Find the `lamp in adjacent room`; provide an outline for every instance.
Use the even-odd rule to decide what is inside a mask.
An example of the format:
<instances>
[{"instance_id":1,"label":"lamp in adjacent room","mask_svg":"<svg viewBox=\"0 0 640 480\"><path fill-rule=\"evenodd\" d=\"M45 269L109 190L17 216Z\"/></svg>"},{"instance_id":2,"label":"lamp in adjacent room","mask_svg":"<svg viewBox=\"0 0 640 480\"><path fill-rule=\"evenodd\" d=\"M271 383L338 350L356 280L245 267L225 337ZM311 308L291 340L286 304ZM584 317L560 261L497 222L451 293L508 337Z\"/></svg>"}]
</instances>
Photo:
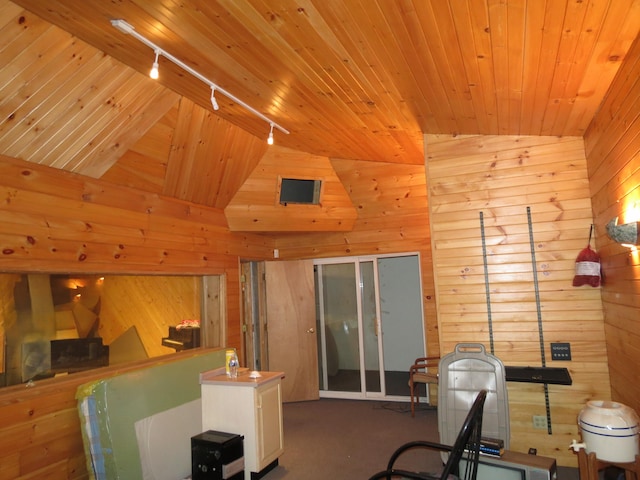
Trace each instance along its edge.
<instances>
[{"instance_id":1,"label":"lamp in adjacent room","mask_svg":"<svg viewBox=\"0 0 640 480\"><path fill-rule=\"evenodd\" d=\"M639 236L640 232L640 222L632 222L620 225L618 225L618 217L614 217L606 226L608 236L617 243L629 248L634 248L640 244L640 240Z\"/></svg>"}]
</instances>

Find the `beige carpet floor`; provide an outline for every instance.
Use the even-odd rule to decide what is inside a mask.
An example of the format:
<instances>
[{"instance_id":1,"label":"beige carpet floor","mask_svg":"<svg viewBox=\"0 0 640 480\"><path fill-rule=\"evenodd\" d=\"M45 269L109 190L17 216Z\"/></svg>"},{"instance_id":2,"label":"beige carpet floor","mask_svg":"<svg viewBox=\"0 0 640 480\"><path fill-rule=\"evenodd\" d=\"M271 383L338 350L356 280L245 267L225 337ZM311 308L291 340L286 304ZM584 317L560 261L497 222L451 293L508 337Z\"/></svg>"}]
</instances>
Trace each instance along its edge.
<instances>
[{"instance_id":1,"label":"beige carpet floor","mask_svg":"<svg viewBox=\"0 0 640 480\"><path fill-rule=\"evenodd\" d=\"M317 401L294 403L288 403L283 406L285 447L285 452L279 460L279 465L264 476L263 480L366 480L373 474L385 468L389 457L397 447L408 441L419 440L439 441L436 409L422 405L412 419L408 403L393 402L322 399ZM441 461L437 453L427 454L416 452L410 452L399 467L418 471L435 472L441 467ZM558 480L579 480L577 469L561 468L558 473Z\"/></svg>"},{"instance_id":2,"label":"beige carpet floor","mask_svg":"<svg viewBox=\"0 0 640 480\"><path fill-rule=\"evenodd\" d=\"M406 442L419 439L438 441L436 409L419 409L414 419L410 414L408 404L394 402L360 401L322 399L318 401L285 404L283 408L285 444L285 453L280 459L278 467L264 476L264 480L290 480L365 479L385 467L389 457L397 447ZM414 455L407 456L407 466L416 467L423 471L436 471L439 467L440 461L437 455L429 460L423 455L419 459Z\"/></svg>"}]
</instances>

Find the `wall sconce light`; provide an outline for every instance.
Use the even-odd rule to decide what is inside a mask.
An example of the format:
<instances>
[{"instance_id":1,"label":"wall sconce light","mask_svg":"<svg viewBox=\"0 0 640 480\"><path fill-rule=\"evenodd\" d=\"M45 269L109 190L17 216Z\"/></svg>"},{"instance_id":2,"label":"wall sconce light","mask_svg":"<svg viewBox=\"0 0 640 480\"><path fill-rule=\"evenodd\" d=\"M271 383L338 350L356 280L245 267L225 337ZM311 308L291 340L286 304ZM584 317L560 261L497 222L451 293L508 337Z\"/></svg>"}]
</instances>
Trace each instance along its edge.
<instances>
[{"instance_id":1,"label":"wall sconce light","mask_svg":"<svg viewBox=\"0 0 640 480\"><path fill-rule=\"evenodd\" d=\"M606 228L609 237L616 242L628 248L635 248L640 242L639 234L640 234L639 222L631 222L626 224L618 225L618 217L616 217L607 224Z\"/></svg>"}]
</instances>

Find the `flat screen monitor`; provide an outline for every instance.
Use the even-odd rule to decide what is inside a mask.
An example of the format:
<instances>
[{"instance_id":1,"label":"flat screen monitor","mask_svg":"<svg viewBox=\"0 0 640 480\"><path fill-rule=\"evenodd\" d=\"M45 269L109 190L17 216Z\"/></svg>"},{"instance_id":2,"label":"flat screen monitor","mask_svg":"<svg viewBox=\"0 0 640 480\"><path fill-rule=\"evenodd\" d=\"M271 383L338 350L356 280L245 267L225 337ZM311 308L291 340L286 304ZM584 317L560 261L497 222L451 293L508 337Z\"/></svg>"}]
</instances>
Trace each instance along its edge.
<instances>
[{"instance_id":1,"label":"flat screen monitor","mask_svg":"<svg viewBox=\"0 0 640 480\"><path fill-rule=\"evenodd\" d=\"M289 203L296 204L300 204L317 205L319 202L320 194L321 180L298 179L288 178L281 178L279 202L285 205Z\"/></svg>"}]
</instances>

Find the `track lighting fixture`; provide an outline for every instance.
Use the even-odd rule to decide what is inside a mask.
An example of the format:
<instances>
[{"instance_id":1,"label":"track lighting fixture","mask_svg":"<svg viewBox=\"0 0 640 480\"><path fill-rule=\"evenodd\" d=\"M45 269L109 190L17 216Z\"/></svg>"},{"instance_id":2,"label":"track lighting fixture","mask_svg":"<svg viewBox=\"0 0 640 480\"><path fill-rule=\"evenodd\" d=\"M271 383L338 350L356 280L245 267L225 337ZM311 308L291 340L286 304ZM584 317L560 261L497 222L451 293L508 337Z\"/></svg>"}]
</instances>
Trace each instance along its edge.
<instances>
[{"instance_id":1,"label":"track lighting fixture","mask_svg":"<svg viewBox=\"0 0 640 480\"><path fill-rule=\"evenodd\" d=\"M217 85L210 80L155 44L142 35L136 32L134 27L121 19L115 19L110 21L113 26L124 33L132 36L142 43L151 48L155 51L155 60L150 75L153 78L158 78L158 58L161 55L190 74L211 87L211 102L213 110L218 110L219 106L215 97L215 91L217 91L270 125L270 131L268 141L269 146L273 144L273 131L274 127L286 134L290 132L261 113Z\"/></svg>"},{"instance_id":2,"label":"track lighting fixture","mask_svg":"<svg viewBox=\"0 0 640 480\"><path fill-rule=\"evenodd\" d=\"M219 108L219 106L215 97L215 87L213 86L211 86L211 100L212 108L217 111Z\"/></svg>"},{"instance_id":3,"label":"track lighting fixture","mask_svg":"<svg viewBox=\"0 0 640 480\"><path fill-rule=\"evenodd\" d=\"M159 69L158 60L160 52L156 49L155 55L155 59L150 72L150 78L154 79L158 79L159 77L159 72L158 67Z\"/></svg>"},{"instance_id":4,"label":"track lighting fixture","mask_svg":"<svg viewBox=\"0 0 640 480\"><path fill-rule=\"evenodd\" d=\"M274 124L272 122L270 125L270 130L267 142L269 145L273 145L274 142L273 133Z\"/></svg>"}]
</instances>

